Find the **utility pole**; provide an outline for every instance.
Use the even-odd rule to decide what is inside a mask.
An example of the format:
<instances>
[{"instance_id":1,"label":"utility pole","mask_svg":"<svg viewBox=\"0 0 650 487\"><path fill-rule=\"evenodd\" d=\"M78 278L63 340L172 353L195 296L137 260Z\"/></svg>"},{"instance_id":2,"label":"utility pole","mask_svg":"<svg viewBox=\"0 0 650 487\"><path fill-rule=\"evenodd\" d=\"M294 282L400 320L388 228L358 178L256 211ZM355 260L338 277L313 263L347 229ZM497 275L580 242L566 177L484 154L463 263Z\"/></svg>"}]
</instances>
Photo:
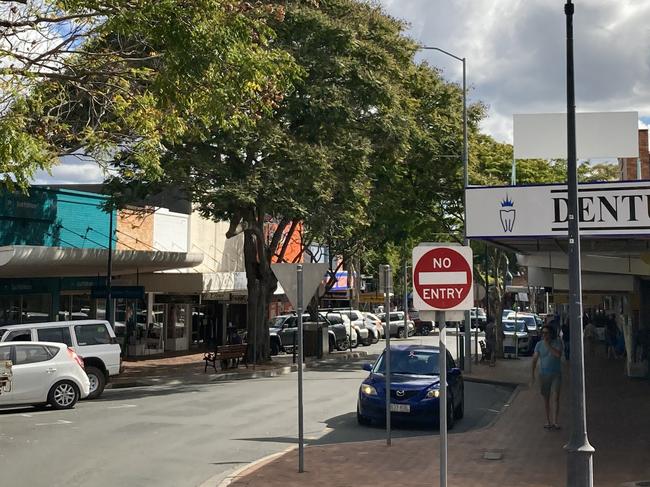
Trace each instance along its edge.
<instances>
[{"instance_id":1,"label":"utility pole","mask_svg":"<svg viewBox=\"0 0 650 487\"><path fill-rule=\"evenodd\" d=\"M571 0L565 4L566 26L567 71L567 137L568 229L569 279L569 318L571 342L570 361L571 389L571 426L569 442L565 447L567 451L567 487L593 487L593 457L594 449L588 441L586 419L585 386L582 317L581 253L579 223L576 138L575 95L573 43L573 22L574 6Z\"/></svg>"}]
</instances>

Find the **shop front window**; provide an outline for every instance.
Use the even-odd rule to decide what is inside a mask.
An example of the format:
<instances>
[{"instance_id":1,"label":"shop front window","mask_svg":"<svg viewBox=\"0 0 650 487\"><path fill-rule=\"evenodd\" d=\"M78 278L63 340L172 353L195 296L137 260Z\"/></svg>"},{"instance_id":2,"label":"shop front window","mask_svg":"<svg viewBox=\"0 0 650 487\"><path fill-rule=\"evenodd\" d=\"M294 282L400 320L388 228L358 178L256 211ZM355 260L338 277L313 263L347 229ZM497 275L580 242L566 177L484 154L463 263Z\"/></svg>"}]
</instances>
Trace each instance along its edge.
<instances>
[{"instance_id":1,"label":"shop front window","mask_svg":"<svg viewBox=\"0 0 650 487\"><path fill-rule=\"evenodd\" d=\"M31 295L22 295L22 323L33 323L46 322L50 321L52 298L50 294L35 294Z\"/></svg>"},{"instance_id":2,"label":"shop front window","mask_svg":"<svg viewBox=\"0 0 650 487\"><path fill-rule=\"evenodd\" d=\"M115 299L115 317L114 330L122 347L124 347L127 341L130 346L136 345L140 345L145 342L147 330L145 324L139 317L141 312L144 311L146 317L146 306L144 301L135 299L122 299Z\"/></svg>"},{"instance_id":3,"label":"shop front window","mask_svg":"<svg viewBox=\"0 0 650 487\"><path fill-rule=\"evenodd\" d=\"M185 337L186 305L170 304L169 306L168 317L167 338L172 339L177 339Z\"/></svg>"},{"instance_id":4,"label":"shop front window","mask_svg":"<svg viewBox=\"0 0 650 487\"><path fill-rule=\"evenodd\" d=\"M94 318L92 310L92 301L89 295L62 295L60 299L60 303L59 320L63 320L67 321L72 320L85 320Z\"/></svg>"},{"instance_id":5,"label":"shop front window","mask_svg":"<svg viewBox=\"0 0 650 487\"><path fill-rule=\"evenodd\" d=\"M19 324L21 316L20 310L21 310L20 296L2 296L0 299L0 326L2 325Z\"/></svg>"}]
</instances>

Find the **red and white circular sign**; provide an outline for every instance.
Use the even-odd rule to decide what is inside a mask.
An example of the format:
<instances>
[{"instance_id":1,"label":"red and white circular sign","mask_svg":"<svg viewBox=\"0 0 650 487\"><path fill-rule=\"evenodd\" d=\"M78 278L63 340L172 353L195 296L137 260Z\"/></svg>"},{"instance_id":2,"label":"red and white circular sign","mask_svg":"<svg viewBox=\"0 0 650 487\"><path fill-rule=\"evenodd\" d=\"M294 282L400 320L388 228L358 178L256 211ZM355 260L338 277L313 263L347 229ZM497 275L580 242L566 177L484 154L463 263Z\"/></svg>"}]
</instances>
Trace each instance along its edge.
<instances>
[{"instance_id":1,"label":"red and white circular sign","mask_svg":"<svg viewBox=\"0 0 650 487\"><path fill-rule=\"evenodd\" d=\"M459 310L464 306L470 309L472 305L472 261L471 248L458 246L458 250L451 247L416 247L413 252L414 266L413 270L414 296L414 305L416 309L425 310Z\"/></svg>"}]
</instances>

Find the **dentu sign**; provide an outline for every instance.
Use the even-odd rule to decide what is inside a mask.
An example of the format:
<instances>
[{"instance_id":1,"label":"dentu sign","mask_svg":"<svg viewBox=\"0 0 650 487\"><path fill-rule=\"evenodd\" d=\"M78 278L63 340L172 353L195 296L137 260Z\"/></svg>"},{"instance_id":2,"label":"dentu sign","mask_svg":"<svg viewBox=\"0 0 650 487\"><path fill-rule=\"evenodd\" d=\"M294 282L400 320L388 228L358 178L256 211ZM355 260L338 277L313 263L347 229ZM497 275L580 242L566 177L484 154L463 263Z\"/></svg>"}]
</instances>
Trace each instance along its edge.
<instances>
[{"instance_id":1,"label":"dentu sign","mask_svg":"<svg viewBox=\"0 0 650 487\"><path fill-rule=\"evenodd\" d=\"M419 311L451 311L468 310L473 307L473 300L472 251L470 247L452 246L441 245L431 246L418 246L413 249L413 305Z\"/></svg>"}]
</instances>

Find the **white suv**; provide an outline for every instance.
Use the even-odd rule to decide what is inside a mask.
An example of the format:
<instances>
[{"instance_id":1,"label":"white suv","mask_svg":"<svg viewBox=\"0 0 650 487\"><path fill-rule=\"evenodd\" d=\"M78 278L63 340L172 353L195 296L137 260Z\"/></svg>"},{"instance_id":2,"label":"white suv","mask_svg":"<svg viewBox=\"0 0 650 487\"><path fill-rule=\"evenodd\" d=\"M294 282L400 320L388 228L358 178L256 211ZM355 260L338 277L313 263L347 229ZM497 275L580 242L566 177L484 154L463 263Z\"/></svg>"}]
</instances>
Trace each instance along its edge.
<instances>
[{"instance_id":1,"label":"white suv","mask_svg":"<svg viewBox=\"0 0 650 487\"><path fill-rule=\"evenodd\" d=\"M101 395L110 376L119 375L121 366L121 349L117 341L113 329L107 321L99 320L79 320L77 321L66 321L12 325L0 327L0 342L21 341L33 341L63 343L74 349L77 354L83 358L86 372L90 381L90 393L87 399L94 399Z\"/></svg>"}]
</instances>

